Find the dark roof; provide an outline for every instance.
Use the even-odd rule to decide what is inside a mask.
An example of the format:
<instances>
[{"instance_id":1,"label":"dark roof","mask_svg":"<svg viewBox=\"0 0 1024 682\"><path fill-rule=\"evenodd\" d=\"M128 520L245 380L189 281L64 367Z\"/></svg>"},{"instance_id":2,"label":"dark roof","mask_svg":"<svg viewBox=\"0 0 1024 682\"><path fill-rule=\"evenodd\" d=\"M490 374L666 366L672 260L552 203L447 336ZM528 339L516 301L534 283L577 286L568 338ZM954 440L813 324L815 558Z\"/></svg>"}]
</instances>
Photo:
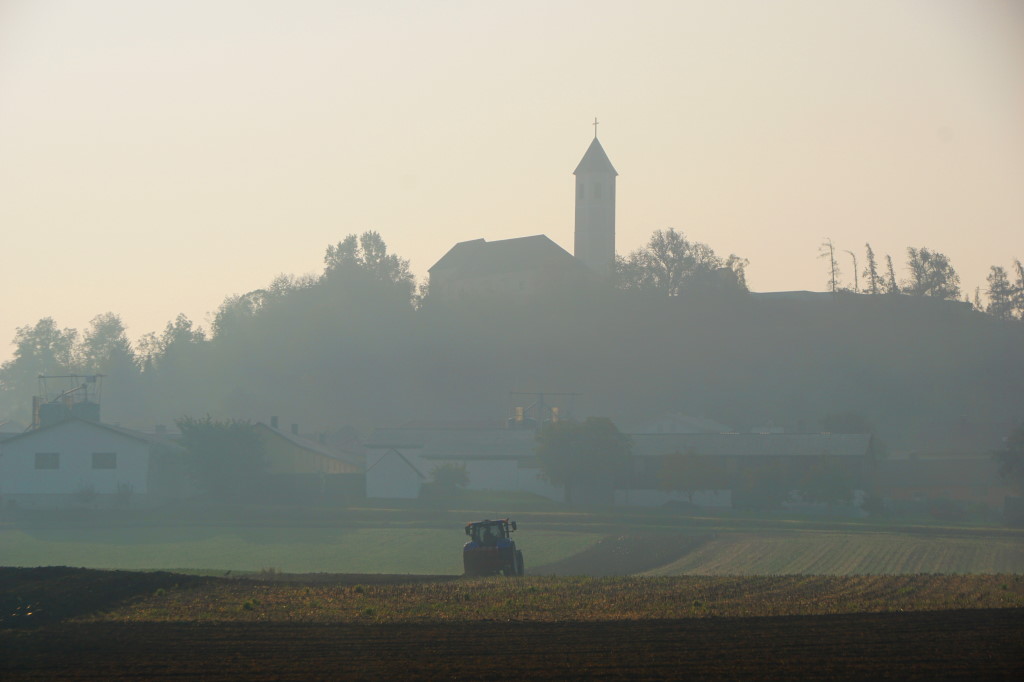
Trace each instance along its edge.
<instances>
[{"instance_id":1,"label":"dark roof","mask_svg":"<svg viewBox=\"0 0 1024 682\"><path fill-rule=\"evenodd\" d=\"M435 426L377 429L366 447L376 449L384 447L389 443L404 443L408 445L395 447L422 447L420 456L425 459L513 459L532 458L535 454L535 432L530 429L484 428L473 426L466 428L447 428Z\"/></svg>"},{"instance_id":2,"label":"dark roof","mask_svg":"<svg viewBox=\"0 0 1024 682\"><path fill-rule=\"evenodd\" d=\"M581 172L594 173L592 172L605 173L609 173L614 176L618 175L610 161L598 139L595 137L575 170L573 174L578 176Z\"/></svg>"},{"instance_id":3,"label":"dark roof","mask_svg":"<svg viewBox=\"0 0 1024 682\"><path fill-rule=\"evenodd\" d=\"M819 455L844 456L865 456L870 450L871 434L839 434L817 433L777 434L709 434L699 433L695 434L632 434L633 454L644 456L659 456L678 452L683 454L691 452L700 455L729 456L808 456Z\"/></svg>"},{"instance_id":4,"label":"dark roof","mask_svg":"<svg viewBox=\"0 0 1024 682\"><path fill-rule=\"evenodd\" d=\"M301 449L332 459L349 463L354 463L355 454L349 453L350 457L346 458L344 454L329 448L316 442L290 432L275 428L259 421L255 426L281 438Z\"/></svg>"},{"instance_id":5,"label":"dark roof","mask_svg":"<svg viewBox=\"0 0 1024 682\"><path fill-rule=\"evenodd\" d=\"M458 270L462 276L478 275L482 276L505 272L512 272L544 266L572 267L576 262L571 254L543 234L489 242L481 238L474 240L457 243L427 271L431 272L449 269Z\"/></svg>"}]
</instances>

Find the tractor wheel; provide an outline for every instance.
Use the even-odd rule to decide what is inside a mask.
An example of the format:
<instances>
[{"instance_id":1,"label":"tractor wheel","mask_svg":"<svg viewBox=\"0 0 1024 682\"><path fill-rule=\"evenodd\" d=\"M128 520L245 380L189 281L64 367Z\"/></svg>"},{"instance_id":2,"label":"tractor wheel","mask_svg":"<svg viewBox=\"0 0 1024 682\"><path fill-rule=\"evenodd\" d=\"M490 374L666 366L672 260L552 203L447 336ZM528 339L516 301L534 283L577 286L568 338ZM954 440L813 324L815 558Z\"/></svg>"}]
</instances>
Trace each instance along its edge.
<instances>
[{"instance_id":1,"label":"tractor wheel","mask_svg":"<svg viewBox=\"0 0 1024 682\"><path fill-rule=\"evenodd\" d=\"M515 568L517 576L525 576L525 567L523 555L521 550L517 550L515 554Z\"/></svg>"}]
</instances>

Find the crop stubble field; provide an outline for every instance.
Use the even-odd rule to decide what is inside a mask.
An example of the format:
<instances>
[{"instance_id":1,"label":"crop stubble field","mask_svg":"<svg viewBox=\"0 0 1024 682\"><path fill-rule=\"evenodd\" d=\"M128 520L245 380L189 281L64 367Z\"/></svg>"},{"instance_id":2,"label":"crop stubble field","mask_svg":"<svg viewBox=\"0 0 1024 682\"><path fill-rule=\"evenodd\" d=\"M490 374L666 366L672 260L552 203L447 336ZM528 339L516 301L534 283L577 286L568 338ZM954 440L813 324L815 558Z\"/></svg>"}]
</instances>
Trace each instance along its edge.
<instances>
[{"instance_id":1,"label":"crop stubble field","mask_svg":"<svg viewBox=\"0 0 1024 682\"><path fill-rule=\"evenodd\" d=\"M678 577L475 579L436 576L268 575L263 579L228 579L166 573L111 572L64 568L16 569L1 569L0 677L7 679L105 679L172 676L211 679L340 678L430 678L565 679L586 677L646 679L749 677L780 678L1018 679L1022 671L1021 629L1024 624L1024 577L1016 575L962 576L878 576Z\"/></svg>"}]
</instances>

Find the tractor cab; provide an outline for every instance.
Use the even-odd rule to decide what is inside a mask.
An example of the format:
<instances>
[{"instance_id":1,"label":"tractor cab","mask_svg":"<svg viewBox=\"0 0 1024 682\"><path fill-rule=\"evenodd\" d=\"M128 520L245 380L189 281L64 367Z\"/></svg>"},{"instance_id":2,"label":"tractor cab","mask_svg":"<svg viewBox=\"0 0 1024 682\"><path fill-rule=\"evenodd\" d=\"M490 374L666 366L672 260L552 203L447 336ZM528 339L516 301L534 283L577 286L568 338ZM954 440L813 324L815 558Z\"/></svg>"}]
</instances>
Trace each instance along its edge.
<instances>
[{"instance_id":1,"label":"tractor cab","mask_svg":"<svg viewBox=\"0 0 1024 682\"><path fill-rule=\"evenodd\" d=\"M470 543L475 543L482 546L497 546L500 540L509 540L510 534L517 529L516 522L505 519L496 521L487 520L467 524L464 532L471 538Z\"/></svg>"},{"instance_id":2,"label":"tractor cab","mask_svg":"<svg viewBox=\"0 0 1024 682\"><path fill-rule=\"evenodd\" d=\"M463 547L464 571L466 576L480 576L501 573L507 576L525 575L522 552L516 548L515 542L510 539L510 534L517 529L516 522L508 519L486 520L470 523L465 526L465 533L470 539Z\"/></svg>"}]
</instances>

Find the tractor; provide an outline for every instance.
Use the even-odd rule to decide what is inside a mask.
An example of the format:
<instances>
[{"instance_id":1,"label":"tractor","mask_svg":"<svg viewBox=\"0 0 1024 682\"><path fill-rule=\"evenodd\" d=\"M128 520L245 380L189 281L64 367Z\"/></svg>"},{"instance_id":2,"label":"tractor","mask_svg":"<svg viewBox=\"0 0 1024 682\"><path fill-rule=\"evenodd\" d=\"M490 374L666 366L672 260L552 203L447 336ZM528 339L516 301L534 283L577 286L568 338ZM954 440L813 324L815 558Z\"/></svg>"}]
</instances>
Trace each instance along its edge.
<instances>
[{"instance_id":1,"label":"tractor","mask_svg":"<svg viewBox=\"0 0 1024 682\"><path fill-rule=\"evenodd\" d=\"M510 534L517 529L516 522L506 519L471 522L465 526L465 534L471 538L463 547L464 575L469 576L483 576L501 573L506 576L524 576L525 570L522 550L517 550L515 542L510 539Z\"/></svg>"}]
</instances>

